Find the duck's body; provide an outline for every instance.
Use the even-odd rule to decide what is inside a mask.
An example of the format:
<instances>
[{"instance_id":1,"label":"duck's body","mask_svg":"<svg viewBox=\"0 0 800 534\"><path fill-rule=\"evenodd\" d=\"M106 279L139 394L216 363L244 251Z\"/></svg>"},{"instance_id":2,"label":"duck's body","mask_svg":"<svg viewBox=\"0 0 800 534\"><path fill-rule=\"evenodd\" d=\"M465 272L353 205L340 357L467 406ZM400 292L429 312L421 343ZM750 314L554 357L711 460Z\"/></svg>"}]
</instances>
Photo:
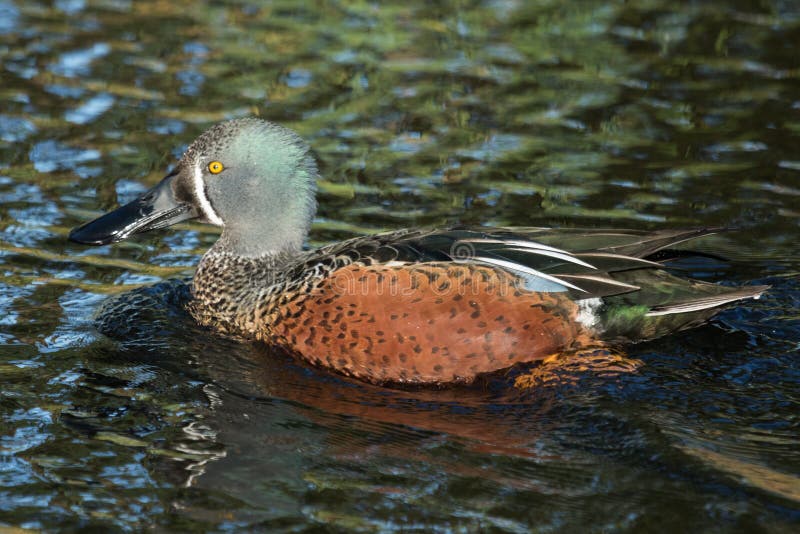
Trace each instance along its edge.
<instances>
[{"instance_id":1,"label":"duck's body","mask_svg":"<svg viewBox=\"0 0 800 534\"><path fill-rule=\"evenodd\" d=\"M97 244L122 239L133 233L167 225L193 216L224 226L220 240L204 255L194 276L191 314L201 323L219 331L283 346L306 361L372 382L441 383L470 380L478 374L607 341L648 339L705 321L723 304L760 295L766 287L732 288L678 278L667 273L654 255L674 244L713 232L708 230L645 232L611 230L491 229L406 230L353 239L313 251L301 251L314 209L315 166L306 146L294 133L258 119L244 119L215 126L192 144L173 173L140 199L72 232L75 241Z\"/></svg>"},{"instance_id":2,"label":"duck's body","mask_svg":"<svg viewBox=\"0 0 800 534\"><path fill-rule=\"evenodd\" d=\"M191 312L199 322L225 332L245 336L284 346L307 361L373 382L438 383L469 380L477 374L507 367L517 362L535 360L577 344L585 336L577 318L580 307L565 294L529 291L519 277L500 269L469 262L459 263L443 257L438 261L388 259L393 256L402 257L392 245L420 241L405 234L387 234L354 240L322 250L289 257L246 260L225 254L206 254L194 276Z\"/></svg>"},{"instance_id":3,"label":"duck's body","mask_svg":"<svg viewBox=\"0 0 800 534\"><path fill-rule=\"evenodd\" d=\"M668 274L658 263L643 259L677 242L711 232L703 230L655 232L587 231L540 229L458 229L426 231L400 231L354 239L312 251L247 258L212 249L201 260L193 281L192 315L201 323L219 331L283 346L305 360L371 382L436 383L468 381L479 374L546 357L555 353L586 348L607 341L640 341L703 322L722 304L757 295L764 287L736 289L681 279ZM572 254L542 242L572 243L577 247L603 243L603 247L578 249ZM508 268L498 268L497 260L510 263ZM634 285L639 280L649 283L641 287Z\"/></svg>"}]
</instances>

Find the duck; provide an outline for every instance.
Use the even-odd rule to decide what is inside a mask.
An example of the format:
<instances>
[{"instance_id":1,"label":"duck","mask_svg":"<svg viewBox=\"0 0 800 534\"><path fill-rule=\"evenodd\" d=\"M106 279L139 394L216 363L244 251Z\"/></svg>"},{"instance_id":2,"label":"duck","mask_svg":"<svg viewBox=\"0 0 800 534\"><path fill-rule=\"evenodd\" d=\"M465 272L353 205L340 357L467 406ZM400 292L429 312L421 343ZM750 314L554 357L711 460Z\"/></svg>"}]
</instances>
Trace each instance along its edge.
<instances>
[{"instance_id":1,"label":"duck","mask_svg":"<svg viewBox=\"0 0 800 534\"><path fill-rule=\"evenodd\" d=\"M239 118L215 124L191 143L173 169L159 183L134 200L70 231L69 240L86 245L105 245L192 219L220 227L221 235L203 255L192 278L188 311L197 322L220 334L280 347L307 363L374 384L442 385L471 382L480 375L546 359L556 354L653 339L702 324L727 305L746 299L758 299L770 286L760 285L732 287L678 276L667 262L679 255L675 245L722 231L718 228L640 230L510 227L411 228L361 236L313 249L304 248L316 210L318 168L310 147L295 131L259 118Z\"/></svg>"}]
</instances>

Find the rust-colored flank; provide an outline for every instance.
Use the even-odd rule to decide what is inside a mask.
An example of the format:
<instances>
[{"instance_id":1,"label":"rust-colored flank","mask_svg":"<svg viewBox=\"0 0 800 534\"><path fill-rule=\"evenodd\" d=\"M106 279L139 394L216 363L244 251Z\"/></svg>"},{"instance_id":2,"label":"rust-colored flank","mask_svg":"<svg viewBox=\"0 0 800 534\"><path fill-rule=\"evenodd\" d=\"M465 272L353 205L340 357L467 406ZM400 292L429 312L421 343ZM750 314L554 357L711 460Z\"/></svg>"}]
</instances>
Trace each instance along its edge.
<instances>
[{"instance_id":1,"label":"rust-colored flank","mask_svg":"<svg viewBox=\"0 0 800 534\"><path fill-rule=\"evenodd\" d=\"M273 333L285 346L309 361L371 382L446 382L470 380L477 374L509 367L515 363L536 360L570 347L582 336L582 328L575 318L578 306L563 293L542 293L524 290L516 276L488 267L470 264L432 263L392 267L383 265L367 266L351 265L332 272L323 284L312 291L307 298L294 301L278 314L282 318L272 325Z\"/></svg>"}]
</instances>

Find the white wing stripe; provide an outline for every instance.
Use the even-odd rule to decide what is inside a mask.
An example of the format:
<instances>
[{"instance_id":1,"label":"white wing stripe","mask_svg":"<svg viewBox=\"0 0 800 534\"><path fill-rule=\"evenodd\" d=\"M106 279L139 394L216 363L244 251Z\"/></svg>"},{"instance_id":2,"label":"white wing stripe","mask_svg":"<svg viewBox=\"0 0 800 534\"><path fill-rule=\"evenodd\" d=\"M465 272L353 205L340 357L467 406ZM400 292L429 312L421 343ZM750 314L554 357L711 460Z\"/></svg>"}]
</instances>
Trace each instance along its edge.
<instances>
[{"instance_id":1,"label":"white wing stripe","mask_svg":"<svg viewBox=\"0 0 800 534\"><path fill-rule=\"evenodd\" d=\"M458 241L466 243L493 243L511 245L507 249L533 253L545 256L553 257L593 269L595 269L595 267L575 257L567 251L535 242L531 241L517 240L507 240L484 238L477 238L473 239L465 239Z\"/></svg>"},{"instance_id":2,"label":"white wing stripe","mask_svg":"<svg viewBox=\"0 0 800 534\"><path fill-rule=\"evenodd\" d=\"M503 250L511 250L541 255L560 259L595 270L596 270L596 267L569 254L547 249L536 249L525 247L526 248L518 247L509 247ZM502 255L502 250L497 252Z\"/></svg>"},{"instance_id":3,"label":"white wing stripe","mask_svg":"<svg viewBox=\"0 0 800 534\"><path fill-rule=\"evenodd\" d=\"M577 286L558 278L538 271L529 267L510 261L501 259L485 257L476 257L471 260L478 262L494 265L507 269L527 274L531 276L538 277L556 284L583 292L587 292L586 291Z\"/></svg>"},{"instance_id":4,"label":"white wing stripe","mask_svg":"<svg viewBox=\"0 0 800 534\"><path fill-rule=\"evenodd\" d=\"M469 238L458 240L464 242L489 243L499 243L528 248L535 248L563 253L568 253L567 251L532 241L522 240L509 240L486 238Z\"/></svg>"}]
</instances>

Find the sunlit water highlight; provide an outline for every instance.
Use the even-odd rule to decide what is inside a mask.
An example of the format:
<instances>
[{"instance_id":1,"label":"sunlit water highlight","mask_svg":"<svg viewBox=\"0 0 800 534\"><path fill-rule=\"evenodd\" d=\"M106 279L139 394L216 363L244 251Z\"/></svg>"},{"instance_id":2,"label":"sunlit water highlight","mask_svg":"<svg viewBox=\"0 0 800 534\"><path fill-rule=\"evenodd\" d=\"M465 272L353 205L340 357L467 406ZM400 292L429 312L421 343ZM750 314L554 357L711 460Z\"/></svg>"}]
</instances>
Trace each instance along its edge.
<instances>
[{"instance_id":1,"label":"sunlit water highlight","mask_svg":"<svg viewBox=\"0 0 800 534\"><path fill-rule=\"evenodd\" d=\"M592 2L377 3L209 3L58 0L52 3L0 0L0 449L0 525L32 529L298 530L317 523L355 530L642 531L793 531L800 521L800 288L800 185L800 12L793 2L714 2L703 4ZM369 386L306 367L268 348L217 338L196 327L180 308L187 292L181 281L217 234L197 223L118 245L88 249L65 241L70 228L154 184L193 138L214 120L256 114L299 130L317 152L324 176L312 245L383 229L452 224L655 228L734 225L738 230L696 245L734 261L686 263L688 274L705 280L773 285L766 297L724 312L710 325L631 348L626 357L643 363L630 373L564 372L528 390L512 387L521 370L450 390L400 390ZM107 324L114 339L98 334L93 318L116 295L126 307Z\"/></svg>"}]
</instances>

